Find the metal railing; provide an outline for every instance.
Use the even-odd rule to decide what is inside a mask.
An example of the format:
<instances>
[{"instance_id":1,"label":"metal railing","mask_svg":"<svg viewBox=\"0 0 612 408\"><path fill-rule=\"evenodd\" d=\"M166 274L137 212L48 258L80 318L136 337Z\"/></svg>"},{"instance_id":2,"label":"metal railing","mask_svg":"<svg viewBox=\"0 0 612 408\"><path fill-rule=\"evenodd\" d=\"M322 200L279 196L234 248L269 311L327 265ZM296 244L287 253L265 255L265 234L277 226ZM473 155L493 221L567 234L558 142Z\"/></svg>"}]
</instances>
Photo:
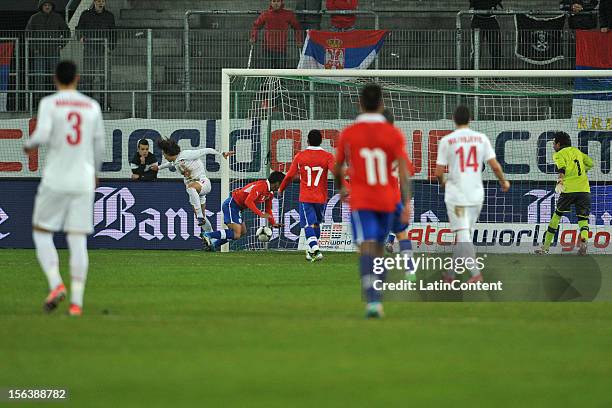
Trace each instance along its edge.
<instances>
[{"instance_id":1,"label":"metal railing","mask_svg":"<svg viewBox=\"0 0 612 408\"><path fill-rule=\"evenodd\" d=\"M455 67L459 70L465 67L463 55L464 44L463 35L462 20L462 16L515 16L519 15L542 16L566 16L570 14L561 10L552 11L530 10L461 10L456 15L456 33ZM471 48L469 62L470 67L477 70L481 69L482 57L482 44L483 32L487 35L488 46L489 50L489 62L492 66L487 68L499 69L500 61L495 61L496 55L491 55L500 51L497 48L500 44L491 43L493 32L497 32L497 30L492 30L470 29ZM478 119L479 105L479 98L476 96L474 109L475 115L475 119ZM563 55L571 55L572 51L563 46L563 44L554 44L563 48ZM478 89L480 80L476 79L473 82L474 89ZM499 35L501 40L502 31L499 29ZM519 37L515 37L515 47ZM457 79L457 85L460 86L460 79ZM513 31L514 36L519 31Z\"/></svg>"},{"instance_id":2,"label":"metal railing","mask_svg":"<svg viewBox=\"0 0 612 408\"><path fill-rule=\"evenodd\" d=\"M241 11L227 10L187 10L184 15L184 37L183 41L184 51L184 58L185 80L184 86L185 94L185 102L187 111L191 108L190 98L191 84L191 74L190 69L191 65L190 48L190 17L193 15L219 15L223 16L240 15L260 15L262 11L250 10ZM334 11L309 11L304 10L295 12L296 14L305 15L319 15L323 16L327 15L331 16L336 15L368 15L374 17L374 29L379 29L380 25L379 15L375 11L354 10L348 11L344 10ZM378 58L375 62L376 69L378 67ZM252 48L250 53L252 56Z\"/></svg>"},{"instance_id":3,"label":"metal railing","mask_svg":"<svg viewBox=\"0 0 612 408\"><path fill-rule=\"evenodd\" d=\"M63 39L37 38L26 38L24 42L24 65L25 91L35 90L39 91L41 87L52 89L50 75L61 56L60 50L67 41ZM84 88L90 92L109 91L109 73L110 69L109 52L109 42L107 38L101 39L93 38L86 40L95 47L95 43L101 43L102 55L83 53L80 74ZM26 100L26 110L30 110L33 105L33 93ZM106 109L109 105L106 97L101 105ZM35 53L32 49L43 49L39 54ZM101 87L96 86L98 82L102 83ZM18 78L19 68L16 73ZM101 63L101 67L96 66Z\"/></svg>"},{"instance_id":4,"label":"metal railing","mask_svg":"<svg viewBox=\"0 0 612 408\"><path fill-rule=\"evenodd\" d=\"M96 94L105 110L131 112L132 98L118 97L113 94L134 91L139 95L137 104L150 116L157 111L184 113L189 112L218 112L218 101L204 100L202 91L221 92L221 68L247 68L250 51L249 30L165 30L136 30L117 30L113 32L78 33L72 38L30 38L23 32L11 32L0 41L12 41L15 45L14 57L10 68L9 109L14 112L29 112L36 109L36 101L42 92L33 92L26 98L27 91L53 91L51 80L54 64L60 59L72 59L81 67L83 82L81 89L88 94ZM557 48L562 51L564 58L544 66L532 65L515 56L517 36L516 30L500 30L495 43L483 42L480 30L462 29L458 30L391 30L377 59L379 69L447 69L466 68L489 69L499 66L509 69L574 69L575 37L568 31L559 32ZM251 68L263 68L269 66L269 57L259 41L253 48ZM300 53L291 37L287 44L286 67L296 67ZM171 91L183 95L181 100L174 99L168 104L161 103L155 91ZM41 68L33 66L45 61L50 63ZM87 47L98 51L95 55L88 54ZM41 47L45 51L41 54L35 50ZM491 47L497 51L492 56ZM89 36L83 42L81 36Z\"/></svg>"},{"instance_id":5,"label":"metal railing","mask_svg":"<svg viewBox=\"0 0 612 408\"><path fill-rule=\"evenodd\" d=\"M522 10L462 10L457 13L456 18L457 39L456 42L456 69L462 69L462 49L461 44L463 43L462 36L464 30L462 28L462 16L470 15L489 16L513 16L521 14L537 16L552 16L567 15L568 13L561 11L544 11ZM477 54L480 50L475 48ZM474 64L475 69L480 69L475 66Z\"/></svg>"},{"instance_id":6,"label":"metal railing","mask_svg":"<svg viewBox=\"0 0 612 408\"><path fill-rule=\"evenodd\" d=\"M156 99L164 101L167 103L175 103L183 99L184 93L182 90L107 90L99 92L112 99L113 96L121 96L125 103L120 104L119 108L104 112L116 118L146 118L148 119L157 118L169 119L177 117L178 111L164 111L162 110L155 112L151 108L157 102ZM21 95L26 99L33 98L37 94L41 98L48 95L50 91L42 90L11 90L10 94ZM193 90L192 94L218 98L221 91L211 90ZM35 116L36 112L31 103L29 110L18 111L28 117ZM201 119L199 112L194 112L187 115L178 115L191 119Z\"/></svg>"},{"instance_id":7,"label":"metal railing","mask_svg":"<svg viewBox=\"0 0 612 408\"><path fill-rule=\"evenodd\" d=\"M21 84L20 83L20 77L19 73L21 69L21 46L20 48L21 40L17 37L0 37L0 43L7 42L14 42L13 50L13 54L15 59L15 72L8 72L9 83L11 82L9 78L14 78L15 89L19 89ZM7 93L2 91L1 93Z\"/></svg>"}]
</instances>

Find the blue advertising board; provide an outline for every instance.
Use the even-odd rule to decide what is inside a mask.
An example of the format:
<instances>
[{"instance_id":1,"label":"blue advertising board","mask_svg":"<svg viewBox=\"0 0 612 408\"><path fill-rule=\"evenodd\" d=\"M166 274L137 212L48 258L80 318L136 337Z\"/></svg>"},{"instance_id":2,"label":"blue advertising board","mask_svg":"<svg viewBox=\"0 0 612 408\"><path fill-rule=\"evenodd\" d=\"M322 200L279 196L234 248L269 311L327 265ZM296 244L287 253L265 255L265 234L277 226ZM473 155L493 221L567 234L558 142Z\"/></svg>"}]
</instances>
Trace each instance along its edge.
<instances>
[{"instance_id":1,"label":"blue advertising board","mask_svg":"<svg viewBox=\"0 0 612 408\"><path fill-rule=\"evenodd\" d=\"M89 240L90 248L159 249L197 249L201 247L200 232L181 180L169 180L149 183L125 181L102 182L96 191L94 217L95 231ZM548 222L556 203L556 196L550 183L514 184L510 193L502 193L494 182L485 182L486 199L479 222L494 223L539 223ZM38 181L32 180L0 180L0 248L32 248L31 227L31 217ZM281 203L276 198L273 207L276 218L285 224L280 233L280 241L276 233L270 244L271 248L297 249L300 230L298 220L297 201L298 183L294 182L288 189ZM435 183L417 182L415 190L413 221L417 223L430 223L447 222L443 193ZM592 186L593 202L590 224L595 225L610 225L612 221L612 185ZM207 214L214 228L221 228L223 219L220 206L222 200L219 180L213 180L211 193L207 196ZM338 195L330 195L330 200L325 216L325 222L349 222L349 208L340 202ZM256 227L255 216L248 211L245 218L249 227ZM65 243L61 236L57 239L58 247L64 247ZM577 222L572 214L569 221ZM330 181L330 194L333 187Z\"/></svg>"}]
</instances>

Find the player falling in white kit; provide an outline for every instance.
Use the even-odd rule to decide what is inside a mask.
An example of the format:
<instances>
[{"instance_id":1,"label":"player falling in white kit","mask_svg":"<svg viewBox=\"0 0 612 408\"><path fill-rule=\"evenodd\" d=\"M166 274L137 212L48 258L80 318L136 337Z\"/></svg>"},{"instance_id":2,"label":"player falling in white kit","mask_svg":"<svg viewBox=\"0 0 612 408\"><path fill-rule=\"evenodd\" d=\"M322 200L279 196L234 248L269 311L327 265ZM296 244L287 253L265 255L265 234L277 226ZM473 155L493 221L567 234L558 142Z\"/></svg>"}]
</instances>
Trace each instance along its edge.
<instances>
[{"instance_id":1,"label":"player falling in white kit","mask_svg":"<svg viewBox=\"0 0 612 408\"><path fill-rule=\"evenodd\" d=\"M96 101L76 91L79 79L75 63L64 61L58 64L54 79L58 92L41 100L39 105L36 129L31 138L25 142L24 150L28 153L45 144L48 148L41 181L36 195L32 222L34 243L38 260L48 280L50 292L44 303L44 311L53 311L66 296L66 289L60 276L58 255L53 240L53 232L64 231L70 252L71 298L70 315L78 316L82 313L84 289L88 270L87 235L93 233L93 210L96 182L96 172L100 170L105 148L105 132L100 106Z\"/></svg>"},{"instance_id":2,"label":"player falling in white kit","mask_svg":"<svg viewBox=\"0 0 612 408\"><path fill-rule=\"evenodd\" d=\"M159 166L159 170L174 168L183 176L187 194L190 202L198 219L198 223L202 228L204 232L212 232L212 226L205 215L206 200L206 196L211 190L211 184L210 180L206 175L205 166L201 159L209 154L219 155L226 159L235 153L233 151L221 153L211 148L206 148L195 150L186 150L182 151L176 141L169 139L161 139L156 142L162 150L164 158L168 161Z\"/></svg>"},{"instance_id":3,"label":"player falling in white kit","mask_svg":"<svg viewBox=\"0 0 612 408\"><path fill-rule=\"evenodd\" d=\"M483 162L487 162L499 180L502 191L507 192L511 185L506 179L489 140L486 135L474 131L469 128L470 113L468 108L464 106L458 106L454 114L454 120L457 127L454 132L442 138L439 143L435 174L441 184L445 189L445 202L451 230L456 234L456 244L454 253L455 257L475 258L475 252L472 240L473 232L481 210L484 199L484 191L482 179ZM475 268L470 271L472 275L470 282L482 281L482 276L479 269ZM454 271L447 271L445 279L454 280ZM448 168L448 178L444 180L444 173Z\"/></svg>"}]
</instances>

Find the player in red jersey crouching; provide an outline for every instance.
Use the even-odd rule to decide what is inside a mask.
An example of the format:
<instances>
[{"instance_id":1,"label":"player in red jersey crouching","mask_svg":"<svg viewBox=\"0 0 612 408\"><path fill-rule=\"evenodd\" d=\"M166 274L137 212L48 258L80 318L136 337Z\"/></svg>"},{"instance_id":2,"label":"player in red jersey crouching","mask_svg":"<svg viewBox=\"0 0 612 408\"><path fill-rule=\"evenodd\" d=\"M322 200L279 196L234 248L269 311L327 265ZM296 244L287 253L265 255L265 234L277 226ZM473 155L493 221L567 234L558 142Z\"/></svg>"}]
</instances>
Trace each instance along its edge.
<instances>
[{"instance_id":1,"label":"player in red jersey crouching","mask_svg":"<svg viewBox=\"0 0 612 408\"><path fill-rule=\"evenodd\" d=\"M224 244L232 240L239 240L247 231L246 225L242 219L242 210L248 208L260 217L268 219L270 225L274 227L280 226L274 219L272 212L272 201L274 194L279 188L285 176L282 172L275 171L270 174L269 179L254 181L241 188L234 190L222 205L222 211L224 215L224 222L228 228L212 232L206 232L202 236L205 247L210 250L214 250ZM256 205L264 203L265 209L265 213L260 210Z\"/></svg>"}]
</instances>

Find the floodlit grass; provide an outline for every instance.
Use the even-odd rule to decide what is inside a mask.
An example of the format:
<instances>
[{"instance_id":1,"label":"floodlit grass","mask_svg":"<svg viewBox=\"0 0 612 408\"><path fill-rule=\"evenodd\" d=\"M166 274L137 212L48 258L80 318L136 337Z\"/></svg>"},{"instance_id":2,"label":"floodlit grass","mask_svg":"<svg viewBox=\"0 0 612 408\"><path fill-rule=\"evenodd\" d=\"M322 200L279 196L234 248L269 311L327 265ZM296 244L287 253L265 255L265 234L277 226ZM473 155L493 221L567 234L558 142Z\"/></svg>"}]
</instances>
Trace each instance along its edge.
<instances>
[{"instance_id":1,"label":"floodlit grass","mask_svg":"<svg viewBox=\"0 0 612 408\"><path fill-rule=\"evenodd\" d=\"M385 305L387 318L381 321L364 320L355 254L328 254L322 263L306 264L301 253L247 253L213 254L194 251L90 251L91 264L82 319L66 317L67 303L52 315L43 315L41 305L48 289L32 250L4 250L0 251L2 291L0 298L0 388L68 388L69 400L63 404L82 407L137 406L157 407L184 406L312 407L317 406L452 406L508 407L611 406L612 398L609 387L612 370L612 303L450 303L390 302ZM67 251L60 251L63 275L68 282ZM602 257L604 274L612 269L612 262ZM528 268L532 260L524 255L520 264Z\"/></svg>"}]
</instances>

